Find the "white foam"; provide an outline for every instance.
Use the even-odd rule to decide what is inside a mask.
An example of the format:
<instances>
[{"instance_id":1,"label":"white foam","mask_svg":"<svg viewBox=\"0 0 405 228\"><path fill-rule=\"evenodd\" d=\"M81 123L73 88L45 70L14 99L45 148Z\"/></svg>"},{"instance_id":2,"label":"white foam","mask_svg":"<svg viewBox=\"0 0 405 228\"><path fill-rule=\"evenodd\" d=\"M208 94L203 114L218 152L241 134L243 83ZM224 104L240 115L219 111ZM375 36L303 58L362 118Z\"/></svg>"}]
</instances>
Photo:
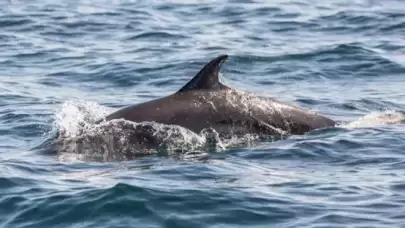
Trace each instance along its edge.
<instances>
[{"instance_id":1,"label":"white foam","mask_svg":"<svg viewBox=\"0 0 405 228\"><path fill-rule=\"evenodd\" d=\"M405 115L404 113L392 110L386 110L388 111L380 112L374 112L367 115L357 120L341 126L341 127L352 128L372 127L375 126L391 124L396 124L403 123L405 120Z\"/></svg>"},{"instance_id":2,"label":"white foam","mask_svg":"<svg viewBox=\"0 0 405 228\"><path fill-rule=\"evenodd\" d=\"M93 123L107 114L112 110L93 102L86 101L80 100L71 100L62 104L60 109L56 113L55 125L64 137L75 137L81 135L85 127Z\"/></svg>"}]
</instances>

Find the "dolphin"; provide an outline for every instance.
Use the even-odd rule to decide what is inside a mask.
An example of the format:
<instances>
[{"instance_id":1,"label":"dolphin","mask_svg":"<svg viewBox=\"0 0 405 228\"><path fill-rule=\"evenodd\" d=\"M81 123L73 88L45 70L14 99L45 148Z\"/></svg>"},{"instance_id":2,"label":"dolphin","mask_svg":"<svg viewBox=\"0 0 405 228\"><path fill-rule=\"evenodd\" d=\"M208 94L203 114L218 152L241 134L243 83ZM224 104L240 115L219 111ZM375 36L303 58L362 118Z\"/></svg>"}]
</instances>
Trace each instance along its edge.
<instances>
[{"instance_id":1,"label":"dolphin","mask_svg":"<svg viewBox=\"0 0 405 228\"><path fill-rule=\"evenodd\" d=\"M226 136L250 134L277 136L303 134L315 129L331 127L335 126L336 122L319 114L302 109L296 106L284 103L271 98L257 96L251 93L239 91L222 84L219 80L219 70L228 57L228 55L220 55L207 64L186 84L178 91L170 95L160 98L126 107L110 114L95 123L99 123L115 119L122 119L133 122L154 122L167 125L177 125L188 129L196 133L200 133L203 129L213 129L222 136Z\"/></svg>"}]
</instances>

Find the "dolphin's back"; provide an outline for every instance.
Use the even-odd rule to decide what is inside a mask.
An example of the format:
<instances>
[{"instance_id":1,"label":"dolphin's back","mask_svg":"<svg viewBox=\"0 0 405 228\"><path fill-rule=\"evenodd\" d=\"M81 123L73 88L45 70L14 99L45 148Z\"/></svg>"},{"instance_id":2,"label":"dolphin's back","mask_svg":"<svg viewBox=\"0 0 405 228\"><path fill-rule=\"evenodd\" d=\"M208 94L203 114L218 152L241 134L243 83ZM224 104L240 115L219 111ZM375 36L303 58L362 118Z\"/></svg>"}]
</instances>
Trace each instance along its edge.
<instances>
[{"instance_id":1,"label":"dolphin's back","mask_svg":"<svg viewBox=\"0 0 405 228\"><path fill-rule=\"evenodd\" d=\"M197 133L206 128L213 128L221 134L242 134L251 133L276 134L286 133L289 134L302 134L314 129L327 127L335 125L335 122L325 117L298 108L294 106L284 104L272 99L257 97L246 93L242 93L232 90L220 90L214 91L200 90L198 91L190 91L182 93L178 93L162 98L132 106L119 110L106 117L106 120L117 119L123 119L135 122L153 121L159 123L177 125L187 128Z\"/></svg>"},{"instance_id":2,"label":"dolphin's back","mask_svg":"<svg viewBox=\"0 0 405 228\"><path fill-rule=\"evenodd\" d=\"M104 120L119 119L123 119L135 122L153 121L157 123L178 125L189 129L197 133L206 128L213 128L220 133L225 135L234 134L259 133L262 134L302 134L314 129L334 126L335 122L332 120L314 113L309 112L294 106L285 104L270 98L263 98L255 96L249 93L239 92L228 87L219 82L219 69L228 56L222 55L209 62L198 74L177 92L168 96L143 103L124 108L107 116Z\"/></svg>"}]
</instances>

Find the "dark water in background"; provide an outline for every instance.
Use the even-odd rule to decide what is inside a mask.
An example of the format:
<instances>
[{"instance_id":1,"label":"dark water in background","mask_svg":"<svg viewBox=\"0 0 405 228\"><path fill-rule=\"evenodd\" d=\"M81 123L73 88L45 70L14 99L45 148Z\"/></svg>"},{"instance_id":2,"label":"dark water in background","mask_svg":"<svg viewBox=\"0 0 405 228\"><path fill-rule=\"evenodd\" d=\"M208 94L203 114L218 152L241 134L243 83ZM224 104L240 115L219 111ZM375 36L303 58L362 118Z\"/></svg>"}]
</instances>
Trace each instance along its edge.
<instances>
[{"instance_id":1,"label":"dark water in background","mask_svg":"<svg viewBox=\"0 0 405 228\"><path fill-rule=\"evenodd\" d=\"M405 139L404 116L398 111L405 110L405 2L392 0L382 1L365 0L303 1L136 1L124 0L12 1L0 2L0 227L327 227L405 227ZM242 90L260 93L313 110L345 123L338 128L316 131L306 135L275 142L268 142L196 156L150 156L127 162L95 162L83 160L74 154L44 155L34 149L52 132L61 128L76 135L79 123L90 116L97 116L120 107L169 94L177 90L199 70L202 65L218 54L231 55L221 72L225 83Z\"/></svg>"}]
</instances>

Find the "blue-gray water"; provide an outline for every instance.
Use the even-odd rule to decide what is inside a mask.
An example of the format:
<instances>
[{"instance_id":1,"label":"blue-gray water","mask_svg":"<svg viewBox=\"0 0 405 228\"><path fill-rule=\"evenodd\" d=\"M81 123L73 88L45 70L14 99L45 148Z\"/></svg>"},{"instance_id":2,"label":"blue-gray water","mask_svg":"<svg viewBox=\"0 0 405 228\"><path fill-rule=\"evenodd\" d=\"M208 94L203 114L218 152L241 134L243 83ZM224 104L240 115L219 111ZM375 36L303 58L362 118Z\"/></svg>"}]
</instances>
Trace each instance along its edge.
<instances>
[{"instance_id":1,"label":"blue-gray water","mask_svg":"<svg viewBox=\"0 0 405 228\"><path fill-rule=\"evenodd\" d=\"M167 1L98 0L36 1L10 0L0 2L0 227L268 227L400 227L405 225L405 138L404 117L401 113L405 108L405 2L397 0L377 1L372 0L222 1L177 0ZM179 89L207 62L219 54L231 55L221 71L223 81L235 88L277 98L317 112L342 122L341 126L273 142L269 141L212 152L197 151L193 156L169 155L152 155L129 161L91 161L67 152L56 154L43 154L38 146L54 132L62 128L74 135L80 122L87 117L169 94Z\"/></svg>"}]
</instances>

